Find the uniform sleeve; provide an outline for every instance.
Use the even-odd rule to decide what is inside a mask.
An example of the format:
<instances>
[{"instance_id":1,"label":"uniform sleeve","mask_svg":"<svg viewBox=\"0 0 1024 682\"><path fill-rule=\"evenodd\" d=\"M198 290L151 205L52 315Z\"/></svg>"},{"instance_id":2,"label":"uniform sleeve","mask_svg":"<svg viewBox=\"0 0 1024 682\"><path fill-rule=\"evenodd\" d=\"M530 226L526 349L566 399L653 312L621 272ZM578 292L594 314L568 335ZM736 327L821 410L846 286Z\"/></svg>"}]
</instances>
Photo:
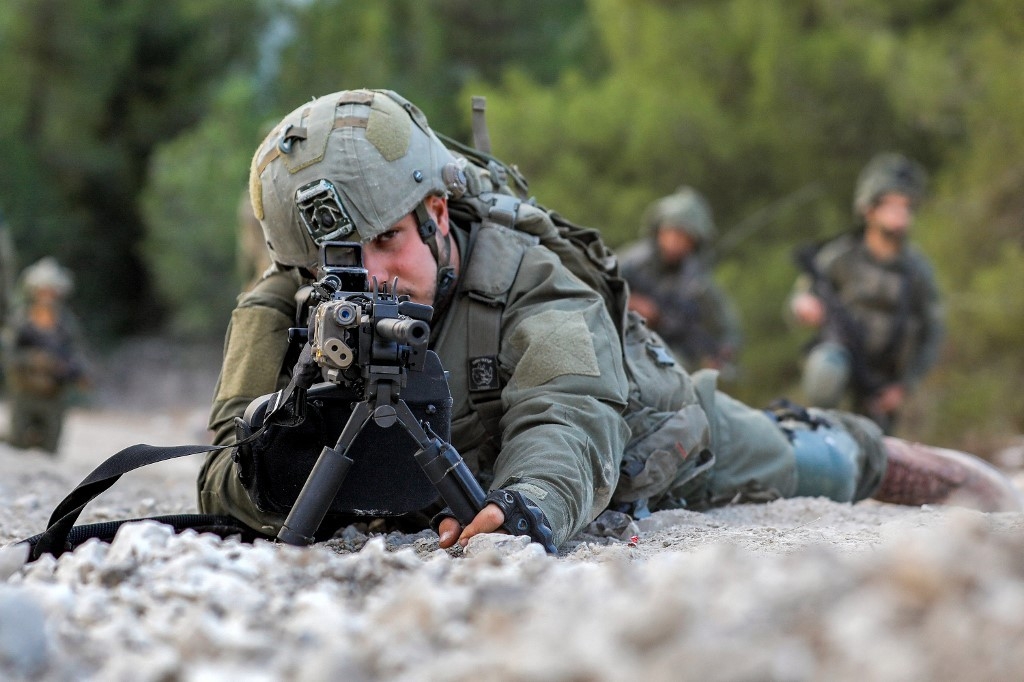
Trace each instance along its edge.
<instances>
[{"instance_id":1,"label":"uniform sleeve","mask_svg":"<svg viewBox=\"0 0 1024 682\"><path fill-rule=\"evenodd\" d=\"M219 445L231 444L235 441L234 418L242 416L252 399L274 392L288 383L288 368L284 366L288 345L287 331L293 324L295 307L294 294L298 287L298 280L291 273L276 273L264 279L250 292L241 296L229 323L225 340L224 356L209 419L209 427L213 432L213 443ZM198 476L199 510L205 513L230 514L256 528L278 525L282 519L272 519L255 509L236 475L230 448L208 454Z\"/></svg>"},{"instance_id":2,"label":"uniform sleeve","mask_svg":"<svg viewBox=\"0 0 1024 682\"><path fill-rule=\"evenodd\" d=\"M921 273L920 280L921 331L919 348L912 358L903 379L904 385L909 389L915 388L937 361L945 334L945 313L940 293L930 264L921 256L918 260L917 266Z\"/></svg>"},{"instance_id":3,"label":"uniform sleeve","mask_svg":"<svg viewBox=\"0 0 1024 682\"><path fill-rule=\"evenodd\" d=\"M618 469L629 431L622 416L628 393L619 337L600 296L568 272L546 251L535 249L524 260L505 309L499 362L513 371L502 393L504 414L500 422L503 445L495 463L493 487L519 490L541 507L552 526L555 544L561 544L606 507L618 478Z\"/></svg>"}]
</instances>

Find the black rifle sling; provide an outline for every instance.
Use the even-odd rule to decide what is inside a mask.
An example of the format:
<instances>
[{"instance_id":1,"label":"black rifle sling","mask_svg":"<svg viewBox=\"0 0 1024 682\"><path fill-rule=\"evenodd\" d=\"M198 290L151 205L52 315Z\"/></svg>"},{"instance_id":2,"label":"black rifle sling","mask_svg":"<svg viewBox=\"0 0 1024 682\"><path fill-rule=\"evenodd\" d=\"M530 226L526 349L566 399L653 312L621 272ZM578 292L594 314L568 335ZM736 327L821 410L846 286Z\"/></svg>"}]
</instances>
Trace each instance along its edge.
<instances>
[{"instance_id":1,"label":"black rifle sling","mask_svg":"<svg viewBox=\"0 0 1024 682\"><path fill-rule=\"evenodd\" d=\"M263 433L261 428L244 441L222 446L203 445L155 446L144 444L132 445L114 454L98 466L69 493L56 507L50 517L45 532L22 541L30 544L31 550L29 560L33 561L48 553L56 557L80 544L90 537L106 537L110 530L109 524L96 524L75 529L74 525L87 504L109 488L124 474L143 466L194 454L223 450L254 439ZM173 525L178 531L190 527L201 529L217 527L236 526L239 533L253 532L244 525L231 517L195 514L152 518ZM91 535L80 529L94 528L96 533ZM118 526L127 521L115 522Z\"/></svg>"}]
</instances>

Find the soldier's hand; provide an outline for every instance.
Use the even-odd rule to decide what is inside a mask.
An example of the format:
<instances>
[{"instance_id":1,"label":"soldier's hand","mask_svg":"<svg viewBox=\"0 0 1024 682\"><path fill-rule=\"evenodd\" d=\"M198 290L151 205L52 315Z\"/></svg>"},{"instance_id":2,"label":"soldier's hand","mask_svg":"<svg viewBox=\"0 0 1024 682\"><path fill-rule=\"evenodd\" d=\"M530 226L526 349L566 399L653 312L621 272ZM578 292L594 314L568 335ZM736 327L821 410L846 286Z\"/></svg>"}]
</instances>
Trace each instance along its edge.
<instances>
[{"instance_id":1,"label":"soldier's hand","mask_svg":"<svg viewBox=\"0 0 1024 682\"><path fill-rule=\"evenodd\" d=\"M890 384L881 390L871 401L870 410L875 413L880 414L889 414L898 410L902 405L905 400L906 394L904 387L900 384Z\"/></svg>"},{"instance_id":2,"label":"soldier's hand","mask_svg":"<svg viewBox=\"0 0 1024 682\"><path fill-rule=\"evenodd\" d=\"M499 532L504 521L504 515L499 507L494 504L488 504L476 515L469 525L463 529L457 520L451 517L446 518L439 524L438 533L440 538L439 547L444 548L451 547L457 541L464 547L472 536L482 533Z\"/></svg>"},{"instance_id":3,"label":"soldier's hand","mask_svg":"<svg viewBox=\"0 0 1024 682\"><path fill-rule=\"evenodd\" d=\"M824 320L825 312L823 303L819 298L809 293L800 293L793 298L790 304L791 310L795 318L798 323L805 326L816 327L820 326Z\"/></svg>"},{"instance_id":4,"label":"soldier's hand","mask_svg":"<svg viewBox=\"0 0 1024 682\"><path fill-rule=\"evenodd\" d=\"M651 326L656 325L660 317L660 309L653 299L640 293L631 292L628 301L628 308L636 312L646 319Z\"/></svg>"}]
</instances>

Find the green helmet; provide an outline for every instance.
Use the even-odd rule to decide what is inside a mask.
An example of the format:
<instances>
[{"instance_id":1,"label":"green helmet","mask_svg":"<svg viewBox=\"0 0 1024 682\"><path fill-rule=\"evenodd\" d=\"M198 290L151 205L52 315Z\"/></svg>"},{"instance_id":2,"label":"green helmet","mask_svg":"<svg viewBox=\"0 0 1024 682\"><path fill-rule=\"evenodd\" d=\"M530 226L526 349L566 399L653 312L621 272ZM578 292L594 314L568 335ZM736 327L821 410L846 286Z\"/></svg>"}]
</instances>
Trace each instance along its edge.
<instances>
[{"instance_id":1,"label":"green helmet","mask_svg":"<svg viewBox=\"0 0 1024 682\"><path fill-rule=\"evenodd\" d=\"M353 90L329 94L305 104L288 114L271 132L256 151L250 171L250 194L255 215L260 221L272 259L280 265L306 267L316 264L319 244L329 240L368 241L387 230L405 216L417 209L428 195L457 196L465 190L465 177L461 165L432 132L422 111L396 93L383 90Z\"/></svg>"},{"instance_id":2,"label":"green helmet","mask_svg":"<svg viewBox=\"0 0 1024 682\"><path fill-rule=\"evenodd\" d=\"M859 174L854 200L854 210L857 215L864 215L886 193L897 193L909 197L914 205L923 200L928 176L922 166L901 154L892 152L875 155Z\"/></svg>"},{"instance_id":3,"label":"green helmet","mask_svg":"<svg viewBox=\"0 0 1024 682\"><path fill-rule=\"evenodd\" d=\"M700 247L713 240L716 234L710 206L704 197L692 187L682 186L672 194L658 200L649 207L646 214L647 229L654 235L661 227L685 231Z\"/></svg>"},{"instance_id":4,"label":"green helmet","mask_svg":"<svg viewBox=\"0 0 1024 682\"><path fill-rule=\"evenodd\" d=\"M51 289L61 297L67 297L73 290L73 279L68 270L61 266L53 256L46 256L25 269L23 277L23 282L25 290L30 293L42 289Z\"/></svg>"}]
</instances>

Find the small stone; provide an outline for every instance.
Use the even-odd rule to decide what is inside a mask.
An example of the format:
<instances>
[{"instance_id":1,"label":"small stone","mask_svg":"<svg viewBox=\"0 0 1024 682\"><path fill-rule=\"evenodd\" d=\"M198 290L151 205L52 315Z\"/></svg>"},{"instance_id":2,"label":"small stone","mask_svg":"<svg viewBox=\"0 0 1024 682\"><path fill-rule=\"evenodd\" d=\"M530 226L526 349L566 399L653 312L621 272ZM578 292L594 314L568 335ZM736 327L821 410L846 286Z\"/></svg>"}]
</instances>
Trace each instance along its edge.
<instances>
[{"instance_id":1,"label":"small stone","mask_svg":"<svg viewBox=\"0 0 1024 682\"><path fill-rule=\"evenodd\" d=\"M465 557L480 556L486 554L494 554L500 557L508 557L522 552L532 543L530 537L523 535L514 536L496 533L477 534L471 538L464 550Z\"/></svg>"},{"instance_id":2,"label":"small stone","mask_svg":"<svg viewBox=\"0 0 1024 682\"><path fill-rule=\"evenodd\" d=\"M0 548L0 581L5 581L24 566L28 558L30 547L26 544L16 544Z\"/></svg>"},{"instance_id":3,"label":"small stone","mask_svg":"<svg viewBox=\"0 0 1024 682\"><path fill-rule=\"evenodd\" d=\"M16 672L19 677L34 677L39 674L46 668L50 654L50 647L46 633L46 624L44 612L40 605L26 593L20 590L0 585L0 661L8 668Z\"/></svg>"}]
</instances>

